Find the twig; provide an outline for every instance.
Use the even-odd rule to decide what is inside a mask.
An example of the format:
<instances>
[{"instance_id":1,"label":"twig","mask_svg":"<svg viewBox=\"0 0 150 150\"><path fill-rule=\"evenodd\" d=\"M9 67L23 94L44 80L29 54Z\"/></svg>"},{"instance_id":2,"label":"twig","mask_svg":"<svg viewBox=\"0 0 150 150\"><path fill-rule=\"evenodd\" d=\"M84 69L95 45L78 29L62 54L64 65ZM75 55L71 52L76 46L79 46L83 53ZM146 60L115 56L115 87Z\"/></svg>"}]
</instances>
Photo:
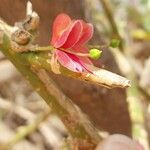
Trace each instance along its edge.
<instances>
[{"instance_id":1,"label":"twig","mask_svg":"<svg viewBox=\"0 0 150 150\"><path fill-rule=\"evenodd\" d=\"M96 84L110 88L118 87L123 88L129 87L130 86L130 82L129 80L114 73L108 71L104 69L97 68L92 66L88 66L93 70L94 73L93 74L89 73L78 73L72 72L61 67L61 74L65 75L66 76L72 77L83 81L87 81L91 83ZM41 53L34 53L28 52L21 55L25 55L26 59L30 59L29 60L31 64L41 65L46 69L47 67L48 71L51 71L50 58L49 52L43 54L41 58ZM20 45L20 46L14 44L17 44L13 42L13 50L16 51L26 51L30 49L32 50L30 51L34 51L34 48L37 49L37 46L31 45L24 46ZM6 24L3 22L1 22L0 27L1 29L1 25L2 26ZM12 27L11 32L14 30ZM10 27L9 28L10 30Z\"/></svg>"},{"instance_id":2,"label":"twig","mask_svg":"<svg viewBox=\"0 0 150 150\"><path fill-rule=\"evenodd\" d=\"M130 80L128 80L125 78L121 76L111 72L103 69L99 69L95 67L93 67L93 74L87 74L86 76L88 81L89 80L91 82L95 82L103 86L105 86L109 88L114 87L121 87L123 88L130 87Z\"/></svg>"},{"instance_id":3,"label":"twig","mask_svg":"<svg viewBox=\"0 0 150 150\"><path fill-rule=\"evenodd\" d=\"M111 72L104 69L100 69L96 67L92 66L89 66L93 73L80 73L72 72L62 67L60 67L60 71L62 75L63 75L77 79L83 81L88 82L94 84L95 84L109 88L113 88L118 87L123 88L130 87L130 80L127 79L121 76ZM23 55L27 58L30 63L30 64L34 64L36 67L41 66L49 72L51 72L50 59L50 55L49 58L45 52L44 56L43 54L36 54L36 55L33 53L24 53L26 54L21 54Z\"/></svg>"},{"instance_id":4,"label":"twig","mask_svg":"<svg viewBox=\"0 0 150 150\"><path fill-rule=\"evenodd\" d=\"M29 51L36 47L36 46L32 44L38 25L39 21L39 17L36 13L32 11L31 3L28 2L27 17L23 22L17 23L15 27L8 26L5 22L1 21L0 24L0 48L3 53L30 82L35 89L43 98L50 107L60 118L67 128L74 139L81 140L86 140L86 142L91 144L92 150L101 139L97 131L91 123L87 118L76 105L74 105L70 99L64 95L60 89L56 85L47 72L47 71L51 71L51 66L49 62L50 58L49 53L51 52L33 52ZM93 73L78 73L72 72L62 67L61 66L60 70L63 75L71 77L92 83L101 85L106 86L110 88L116 87L120 87L124 88L130 86L130 81L125 78L102 69L93 68ZM25 52L23 53L17 53L19 52Z\"/></svg>"},{"instance_id":5,"label":"twig","mask_svg":"<svg viewBox=\"0 0 150 150\"><path fill-rule=\"evenodd\" d=\"M64 95L61 91L55 84L49 76L43 67L39 65L36 65L38 61L32 62L32 57L29 56L39 56L32 52L21 53L17 53L16 50L21 50L28 51L32 43L32 41L28 43L27 42L25 46L23 45L22 44L22 40L26 42L26 37L22 33L26 33L28 30L30 34L30 32L33 28L35 31L35 27L33 24L33 19L37 24L36 19L40 19L38 17L34 18L33 16L27 16L30 17L30 22L25 21L21 23L21 27L17 26L17 28L15 28L15 35L14 32L14 28L9 27L9 30L6 29L8 32L6 32L5 33L5 28L2 27L6 24L3 22L0 23L0 29L1 29L0 33L1 41L0 48L3 53L30 82L35 89L43 98L50 107L54 113L55 112L58 115L67 128L74 139L80 140L84 140L92 145L89 149L93 149L96 145L101 139L101 138L98 134L97 130L95 129L91 123L87 118L76 105L73 104L69 98ZM17 36L12 41L12 33L13 31L13 36ZM18 35L19 31L21 31L21 32L21 37L19 33Z\"/></svg>"}]
</instances>

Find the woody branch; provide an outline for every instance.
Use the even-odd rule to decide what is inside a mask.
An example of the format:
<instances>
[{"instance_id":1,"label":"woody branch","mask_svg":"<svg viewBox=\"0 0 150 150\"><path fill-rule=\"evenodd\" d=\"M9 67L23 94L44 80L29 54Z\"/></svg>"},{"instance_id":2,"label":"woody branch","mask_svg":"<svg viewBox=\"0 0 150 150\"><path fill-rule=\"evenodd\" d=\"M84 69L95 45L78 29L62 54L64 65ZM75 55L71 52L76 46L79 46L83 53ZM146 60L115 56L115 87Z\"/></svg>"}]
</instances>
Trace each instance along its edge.
<instances>
[{"instance_id":1,"label":"woody branch","mask_svg":"<svg viewBox=\"0 0 150 150\"><path fill-rule=\"evenodd\" d=\"M14 27L11 27L2 20L0 22L0 49L3 53L16 67L24 76L41 96L50 107L54 113L58 115L66 127L73 138L77 140L85 140L90 146L88 147L95 147L97 143L101 140L101 137L99 136L97 131L91 123L87 118L75 104L73 104L71 100L65 95L62 92L56 85L47 72L48 68L46 67L47 65L42 62L40 58L45 59L49 57L49 53L44 53L45 57L41 53L31 52L19 53L15 51L26 51L32 49L37 46L31 44L33 40L38 27L39 19L38 15L34 12L31 11L31 3L28 3L27 12L27 17L23 22L16 23Z\"/></svg>"},{"instance_id":2,"label":"woody branch","mask_svg":"<svg viewBox=\"0 0 150 150\"><path fill-rule=\"evenodd\" d=\"M32 11L32 6L30 2L28 2L27 12L27 16L25 20L21 22L17 23L12 27L7 24L2 20L0 20L0 49L4 54L16 67L25 77L42 97L51 108L53 112L57 114L66 126L69 131L73 137L79 139L83 139L95 145L102 139L98 134L97 130L95 129L91 123L87 118L76 105L74 105L70 99L64 95L60 89L56 85L52 80L48 74L51 70L51 66L48 60L52 59L51 58L51 52L47 51L48 52L34 52L38 45L33 45L33 41L35 38L36 33L39 22L39 17L37 13ZM93 73L79 73L73 72L61 67L60 70L61 74L66 76L75 78L83 81L87 81L91 83L109 87L109 88L118 87L124 88L130 86L130 81L125 78L113 73L103 69L99 69L93 66Z\"/></svg>"}]
</instances>

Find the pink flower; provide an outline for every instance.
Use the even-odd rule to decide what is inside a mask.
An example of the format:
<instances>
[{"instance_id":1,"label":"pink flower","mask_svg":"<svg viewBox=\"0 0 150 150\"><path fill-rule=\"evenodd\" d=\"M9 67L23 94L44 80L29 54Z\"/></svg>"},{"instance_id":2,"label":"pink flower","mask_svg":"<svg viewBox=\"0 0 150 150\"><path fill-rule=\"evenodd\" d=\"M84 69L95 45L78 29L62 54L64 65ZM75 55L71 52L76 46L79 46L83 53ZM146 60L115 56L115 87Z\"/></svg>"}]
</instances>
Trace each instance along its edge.
<instances>
[{"instance_id":1,"label":"pink flower","mask_svg":"<svg viewBox=\"0 0 150 150\"><path fill-rule=\"evenodd\" d=\"M88 23L86 23L82 20L71 20L69 16L65 14L59 14L56 18L53 24L52 35L51 45L55 48L51 61L52 65L52 69L55 73L57 72L58 74L59 66L57 62L57 61L63 66L68 69L75 72L81 72L85 71L89 72L90 71L86 64L92 64L92 63L87 56L85 58L77 54L81 53L79 54L84 53L82 54L88 53L88 49L85 46L86 43L90 40L93 35L93 25Z\"/></svg>"}]
</instances>

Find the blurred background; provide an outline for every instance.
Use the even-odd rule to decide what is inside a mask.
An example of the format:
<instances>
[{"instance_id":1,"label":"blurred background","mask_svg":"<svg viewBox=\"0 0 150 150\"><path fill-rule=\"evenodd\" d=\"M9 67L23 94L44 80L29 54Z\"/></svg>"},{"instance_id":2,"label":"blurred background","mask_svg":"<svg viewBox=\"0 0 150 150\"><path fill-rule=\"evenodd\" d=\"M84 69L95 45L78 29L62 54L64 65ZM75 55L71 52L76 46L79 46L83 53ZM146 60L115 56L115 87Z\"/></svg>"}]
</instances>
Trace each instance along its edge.
<instances>
[{"instance_id":1,"label":"blurred background","mask_svg":"<svg viewBox=\"0 0 150 150\"><path fill-rule=\"evenodd\" d=\"M94 63L98 67L104 66L104 68L121 75L125 76L132 81L132 87L127 89L122 89L118 88L114 89L109 89L85 83L58 75L51 74L51 76L61 88L64 93L74 101L89 117L92 122L100 131L101 135L106 136L110 134L119 133L132 137L144 145L145 150L149 150L150 140L150 0L76 0L31 0L34 10L40 15L40 22L39 33L37 41L40 45L48 45L51 37L51 28L54 18L60 13L65 12L73 18L79 18L87 21L93 23L95 32L90 44L97 45L102 45L107 44L114 38L118 38L121 43L121 47L117 49L110 49L104 48L102 58ZM49 108L42 99L32 88L29 84L7 59L0 52L0 146L8 142L12 144L12 150L45 150L58 149L67 135L67 132L63 124L56 115L49 112ZM12 25L16 22L25 18L27 0L3 0L0 4L0 17L10 24ZM26 136L20 136L20 131L24 132L26 129L30 129Z\"/></svg>"}]
</instances>

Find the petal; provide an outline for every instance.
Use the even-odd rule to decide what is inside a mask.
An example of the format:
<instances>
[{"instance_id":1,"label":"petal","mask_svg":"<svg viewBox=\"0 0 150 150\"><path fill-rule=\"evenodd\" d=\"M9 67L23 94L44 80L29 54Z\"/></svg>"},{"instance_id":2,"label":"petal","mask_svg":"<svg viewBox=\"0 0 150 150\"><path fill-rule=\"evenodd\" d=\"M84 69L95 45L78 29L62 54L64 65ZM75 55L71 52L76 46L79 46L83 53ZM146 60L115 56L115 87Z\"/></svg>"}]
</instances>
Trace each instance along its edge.
<instances>
[{"instance_id":1,"label":"petal","mask_svg":"<svg viewBox=\"0 0 150 150\"><path fill-rule=\"evenodd\" d=\"M80 57L79 60L80 58L80 63L84 69L84 70L88 72L93 73L90 67L88 66L93 66L93 64L88 58L84 58L84 59Z\"/></svg>"},{"instance_id":2,"label":"petal","mask_svg":"<svg viewBox=\"0 0 150 150\"><path fill-rule=\"evenodd\" d=\"M69 57L70 56L66 54L68 53L59 50L55 50L57 51L55 52L57 56L57 58L61 65L69 69L69 70L76 71L74 72L78 71L76 69L76 65L73 60Z\"/></svg>"},{"instance_id":3,"label":"petal","mask_svg":"<svg viewBox=\"0 0 150 150\"><path fill-rule=\"evenodd\" d=\"M77 72L82 72L84 71L91 72L86 65L87 64L83 64L85 63L81 61L83 60L79 60L81 59L72 54L69 54L69 53L58 50L56 52L57 58L61 65L62 65L72 71Z\"/></svg>"},{"instance_id":4,"label":"petal","mask_svg":"<svg viewBox=\"0 0 150 150\"><path fill-rule=\"evenodd\" d=\"M80 66L81 69L82 66L82 71L85 71L92 73L91 69L89 68L91 67L87 67L92 65L93 67L93 64L88 57L77 57L77 56L73 54L67 53L68 56L73 60L76 65L76 66ZM82 72L78 70L81 70L78 68L77 67L77 71Z\"/></svg>"},{"instance_id":5,"label":"petal","mask_svg":"<svg viewBox=\"0 0 150 150\"><path fill-rule=\"evenodd\" d=\"M93 25L88 23L86 23L83 21L82 20L83 32L82 30L82 35L79 40L74 46L75 47L80 47L87 43L92 37L93 35L94 30L93 32L94 28L93 30Z\"/></svg>"},{"instance_id":6,"label":"petal","mask_svg":"<svg viewBox=\"0 0 150 150\"><path fill-rule=\"evenodd\" d=\"M86 47L78 47L77 49L77 47L72 50L72 51L81 53L85 54L83 53L87 54L88 52L88 48ZM87 57L78 56L80 60L81 60L86 64L88 64L93 65L92 61Z\"/></svg>"},{"instance_id":7,"label":"petal","mask_svg":"<svg viewBox=\"0 0 150 150\"><path fill-rule=\"evenodd\" d=\"M72 51L77 52L84 53L88 53L88 51L89 51L87 47L74 47L73 46Z\"/></svg>"},{"instance_id":8,"label":"petal","mask_svg":"<svg viewBox=\"0 0 150 150\"><path fill-rule=\"evenodd\" d=\"M83 53L88 53L88 48L84 47L77 47L72 50L76 52L82 53L85 54ZM93 65L92 61L87 57L79 57L81 61L82 60L85 64L88 64Z\"/></svg>"},{"instance_id":9,"label":"petal","mask_svg":"<svg viewBox=\"0 0 150 150\"><path fill-rule=\"evenodd\" d=\"M53 34L52 32L52 37L51 44L54 45L55 43L61 35L64 30L66 30L66 28L70 25L71 21L70 17L66 14L62 13L63 14L59 14L54 21L52 30Z\"/></svg>"},{"instance_id":10,"label":"petal","mask_svg":"<svg viewBox=\"0 0 150 150\"><path fill-rule=\"evenodd\" d=\"M78 42L79 39L81 35L82 30L82 26L81 22L77 20L78 21L72 21L71 25L69 27L66 31L64 31L60 38L57 40L54 46L57 48L61 47L67 49L65 48L69 48L71 47L77 42Z\"/></svg>"},{"instance_id":11,"label":"petal","mask_svg":"<svg viewBox=\"0 0 150 150\"><path fill-rule=\"evenodd\" d=\"M86 57L79 57L82 62L86 64L93 65L92 61L88 58Z\"/></svg>"},{"instance_id":12,"label":"petal","mask_svg":"<svg viewBox=\"0 0 150 150\"><path fill-rule=\"evenodd\" d=\"M83 28L82 24L80 20L76 20L73 25L72 28L72 29L67 39L67 40L62 47L66 49L69 48L73 47L79 40L80 39L82 34L81 34L83 30Z\"/></svg>"}]
</instances>

